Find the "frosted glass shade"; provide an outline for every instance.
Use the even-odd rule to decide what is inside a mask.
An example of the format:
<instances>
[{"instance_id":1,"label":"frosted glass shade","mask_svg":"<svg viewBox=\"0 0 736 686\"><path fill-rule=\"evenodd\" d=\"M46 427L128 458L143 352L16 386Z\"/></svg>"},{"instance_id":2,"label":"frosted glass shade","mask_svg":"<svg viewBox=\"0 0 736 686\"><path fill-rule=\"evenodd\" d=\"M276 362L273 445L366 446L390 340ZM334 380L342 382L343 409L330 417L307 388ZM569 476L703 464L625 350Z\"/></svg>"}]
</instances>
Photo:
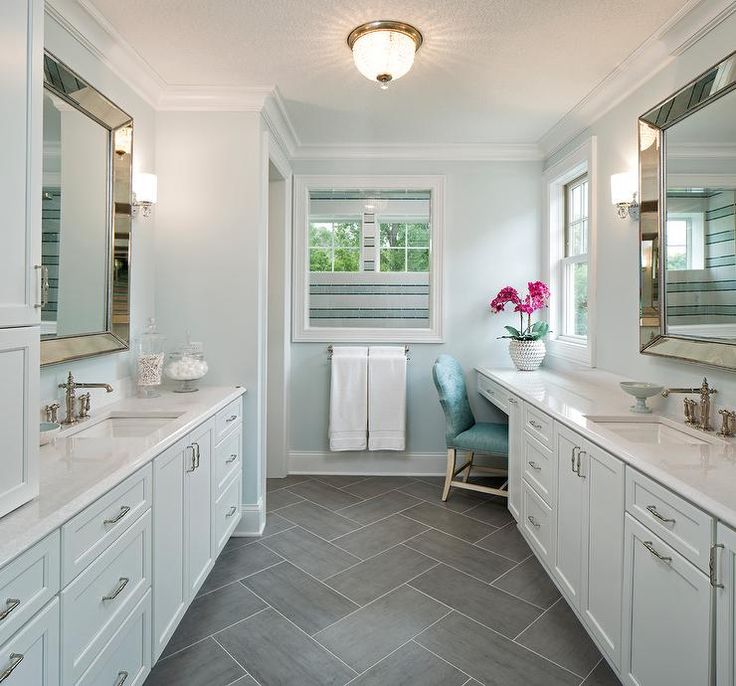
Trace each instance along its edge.
<instances>
[{"instance_id":1,"label":"frosted glass shade","mask_svg":"<svg viewBox=\"0 0 736 686\"><path fill-rule=\"evenodd\" d=\"M398 31L380 29L365 34L359 37L352 46L354 62L358 71L368 79L383 83L396 80L406 74L412 67L417 47L414 39L408 35Z\"/></svg>"},{"instance_id":2,"label":"frosted glass shade","mask_svg":"<svg viewBox=\"0 0 736 686\"><path fill-rule=\"evenodd\" d=\"M157 201L157 175L150 173L138 173L134 176L133 183L133 191L135 194L135 203L144 203L155 204Z\"/></svg>"},{"instance_id":3,"label":"frosted glass shade","mask_svg":"<svg viewBox=\"0 0 736 686\"><path fill-rule=\"evenodd\" d=\"M611 198L612 204L616 205L624 203L632 203L637 192L637 181L635 175L631 172L624 172L611 175Z\"/></svg>"}]
</instances>

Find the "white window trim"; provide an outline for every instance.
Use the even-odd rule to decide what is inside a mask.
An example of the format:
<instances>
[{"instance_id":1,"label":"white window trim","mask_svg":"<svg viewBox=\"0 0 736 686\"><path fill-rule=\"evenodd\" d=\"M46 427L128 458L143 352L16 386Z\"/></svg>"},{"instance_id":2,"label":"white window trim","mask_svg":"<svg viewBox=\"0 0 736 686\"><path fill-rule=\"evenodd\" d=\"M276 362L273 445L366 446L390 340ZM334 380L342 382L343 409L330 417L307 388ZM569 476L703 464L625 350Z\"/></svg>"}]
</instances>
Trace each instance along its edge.
<instances>
[{"instance_id":1,"label":"white window trim","mask_svg":"<svg viewBox=\"0 0 736 686\"><path fill-rule=\"evenodd\" d=\"M548 312L548 319L551 329L547 347L549 355L591 367L595 366L596 298L596 231L597 218L596 139L594 135L558 162L546 169L544 173L545 199L545 214L543 235L544 243L544 258L543 271L551 290L550 306ZM588 243L587 248L588 270L588 339L560 335L563 313L563 281L562 264L564 256L565 186L587 172L588 179Z\"/></svg>"},{"instance_id":2,"label":"white window trim","mask_svg":"<svg viewBox=\"0 0 736 686\"><path fill-rule=\"evenodd\" d=\"M292 341L297 342L343 342L364 343L383 342L406 343L444 343L443 331L444 317L443 303L444 227L444 176L416 175L412 176L392 175L346 176L340 175L294 175L293 279ZM431 244L429 292L430 324L428 328L419 329L405 328L311 327L309 320L308 222L309 190L326 188L337 189L366 188L386 189L399 188L411 188L431 191Z\"/></svg>"}]
</instances>

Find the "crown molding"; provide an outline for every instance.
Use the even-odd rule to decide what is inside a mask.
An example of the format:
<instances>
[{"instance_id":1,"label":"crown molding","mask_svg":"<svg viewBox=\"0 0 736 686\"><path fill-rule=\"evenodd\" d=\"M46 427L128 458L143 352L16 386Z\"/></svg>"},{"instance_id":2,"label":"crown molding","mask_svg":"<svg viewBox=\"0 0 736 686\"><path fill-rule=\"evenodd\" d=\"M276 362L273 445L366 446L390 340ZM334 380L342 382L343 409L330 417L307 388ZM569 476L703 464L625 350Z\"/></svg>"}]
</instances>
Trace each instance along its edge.
<instances>
[{"instance_id":1,"label":"crown molding","mask_svg":"<svg viewBox=\"0 0 736 686\"><path fill-rule=\"evenodd\" d=\"M264 109L266 100L272 95L275 89L273 86L255 87L220 86L180 86L168 85L162 89L155 108L161 111L259 111Z\"/></svg>"},{"instance_id":2,"label":"crown molding","mask_svg":"<svg viewBox=\"0 0 736 686\"><path fill-rule=\"evenodd\" d=\"M534 144L466 143L452 143L450 144L391 144L325 145L303 144L298 147L293 157L298 160L329 160L382 159L426 161L541 161L544 157L538 145Z\"/></svg>"},{"instance_id":3,"label":"crown molding","mask_svg":"<svg viewBox=\"0 0 736 686\"><path fill-rule=\"evenodd\" d=\"M625 99L633 91L650 79L736 11L736 3L732 0L690 0L679 11L624 60L550 129L539 139L539 145L547 157L551 156Z\"/></svg>"}]
</instances>

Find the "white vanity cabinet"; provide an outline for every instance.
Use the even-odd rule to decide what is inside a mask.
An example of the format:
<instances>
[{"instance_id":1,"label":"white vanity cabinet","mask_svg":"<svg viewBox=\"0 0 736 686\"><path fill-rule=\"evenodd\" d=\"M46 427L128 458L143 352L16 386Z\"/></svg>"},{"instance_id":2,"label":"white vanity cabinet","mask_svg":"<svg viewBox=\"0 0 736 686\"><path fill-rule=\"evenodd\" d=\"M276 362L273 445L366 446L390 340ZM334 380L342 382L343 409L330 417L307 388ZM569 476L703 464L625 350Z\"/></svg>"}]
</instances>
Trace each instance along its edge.
<instances>
[{"instance_id":1,"label":"white vanity cabinet","mask_svg":"<svg viewBox=\"0 0 736 686\"><path fill-rule=\"evenodd\" d=\"M213 540L211 484L212 474L212 445L216 423L214 419L210 419L186 437L172 446L154 460L154 519L153 646L154 660L162 653L190 602L195 596L213 565Z\"/></svg>"},{"instance_id":2,"label":"white vanity cabinet","mask_svg":"<svg viewBox=\"0 0 736 686\"><path fill-rule=\"evenodd\" d=\"M552 572L559 586L613 664L619 666L621 654L621 633L624 489L625 485L623 462L594 445L575 432L557 423L555 427L557 461L556 512L555 518Z\"/></svg>"},{"instance_id":3,"label":"white vanity cabinet","mask_svg":"<svg viewBox=\"0 0 736 686\"><path fill-rule=\"evenodd\" d=\"M43 32L44 0L13 0L0 3L0 85L3 95L0 99L0 177L3 181L0 187L0 205L3 209L2 248L0 252L0 328L34 325L40 323L40 288L41 222L41 193L43 66ZM17 386L13 392L17 399L19 395Z\"/></svg>"},{"instance_id":4,"label":"white vanity cabinet","mask_svg":"<svg viewBox=\"0 0 736 686\"><path fill-rule=\"evenodd\" d=\"M0 476L0 517L29 501L38 494L39 378L39 333L37 327L0 329Z\"/></svg>"},{"instance_id":5,"label":"white vanity cabinet","mask_svg":"<svg viewBox=\"0 0 736 686\"><path fill-rule=\"evenodd\" d=\"M713 567L712 572L716 595L716 686L734 686L736 682L736 531L719 522L716 527L715 546L713 553Z\"/></svg>"}]
</instances>

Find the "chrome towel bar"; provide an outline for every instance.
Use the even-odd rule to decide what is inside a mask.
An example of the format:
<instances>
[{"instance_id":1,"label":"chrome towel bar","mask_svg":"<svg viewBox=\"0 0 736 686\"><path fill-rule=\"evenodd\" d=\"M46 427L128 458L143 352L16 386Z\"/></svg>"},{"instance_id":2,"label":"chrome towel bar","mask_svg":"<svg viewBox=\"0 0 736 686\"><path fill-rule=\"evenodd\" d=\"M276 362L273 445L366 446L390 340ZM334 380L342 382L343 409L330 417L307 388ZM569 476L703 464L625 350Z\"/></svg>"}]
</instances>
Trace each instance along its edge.
<instances>
[{"instance_id":1,"label":"chrome towel bar","mask_svg":"<svg viewBox=\"0 0 736 686\"><path fill-rule=\"evenodd\" d=\"M328 359L332 359L334 350L334 346L331 344L327 346L327 353ZM411 358L409 345L405 345L404 350L407 360L410 360Z\"/></svg>"}]
</instances>

